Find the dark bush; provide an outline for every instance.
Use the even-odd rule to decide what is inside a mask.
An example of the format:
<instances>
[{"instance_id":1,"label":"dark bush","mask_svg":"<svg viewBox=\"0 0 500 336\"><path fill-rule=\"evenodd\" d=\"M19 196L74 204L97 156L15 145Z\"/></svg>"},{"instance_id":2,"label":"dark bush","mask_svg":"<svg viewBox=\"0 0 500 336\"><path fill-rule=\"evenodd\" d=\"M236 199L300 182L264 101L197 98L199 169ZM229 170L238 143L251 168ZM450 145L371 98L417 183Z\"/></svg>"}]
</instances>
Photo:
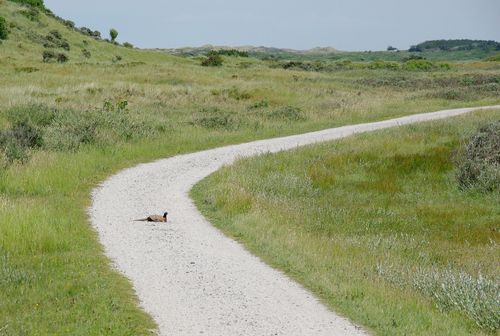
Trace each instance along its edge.
<instances>
[{"instance_id":1,"label":"dark bush","mask_svg":"<svg viewBox=\"0 0 500 336\"><path fill-rule=\"evenodd\" d=\"M206 58L203 59L201 63L202 66L220 66L223 64L223 60L222 57L216 52L212 51L207 54Z\"/></svg>"},{"instance_id":2,"label":"dark bush","mask_svg":"<svg viewBox=\"0 0 500 336\"><path fill-rule=\"evenodd\" d=\"M48 63L54 61L56 58L56 53L54 51L48 50L44 50L42 54L43 61L44 63Z\"/></svg>"},{"instance_id":3,"label":"dark bush","mask_svg":"<svg viewBox=\"0 0 500 336\"><path fill-rule=\"evenodd\" d=\"M5 18L4 18L0 16L0 40L6 40L8 37L9 32Z\"/></svg>"},{"instance_id":4,"label":"dark bush","mask_svg":"<svg viewBox=\"0 0 500 336\"><path fill-rule=\"evenodd\" d=\"M44 63L48 63L57 61L59 63L64 63L68 61L69 59L67 55L63 53L56 53L53 51L49 50L45 50L42 55L43 61Z\"/></svg>"},{"instance_id":5,"label":"dark bush","mask_svg":"<svg viewBox=\"0 0 500 336\"><path fill-rule=\"evenodd\" d=\"M91 58L91 53L90 51L86 49L82 49L82 55L86 58Z\"/></svg>"},{"instance_id":6,"label":"dark bush","mask_svg":"<svg viewBox=\"0 0 500 336\"><path fill-rule=\"evenodd\" d=\"M485 192L500 190L500 120L482 127L470 138L468 142L457 155L455 160L456 166L456 174L457 180L461 189L468 189L473 188Z\"/></svg>"},{"instance_id":7,"label":"dark bush","mask_svg":"<svg viewBox=\"0 0 500 336\"><path fill-rule=\"evenodd\" d=\"M128 42L124 42L123 45L124 47L129 48L134 48L133 44L132 44Z\"/></svg>"},{"instance_id":8,"label":"dark bush","mask_svg":"<svg viewBox=\"0 0 500 336\"><path fill-rule=\"evenodd\" d=\"M69 20L64 20L63 24L69 28L73 28L75 27L75 23L73 21Z\"/></svg>"},{"instance_id":9,"label":"dark bush","mask_svg":"<svg viewBox=\"0 0 500 336\"><path fill-rule=\"evenodd\" d=\"M57 53L57 57L56 59L58 63L66 63L69 59L67 55L63 53L59 53L58 55Z\"/></svg>"},{"instance_id":10,"label":"dark bush","mask_svg":"<svg viewBox=\"0 0 500 336\"><path fill-rule=\"evenodd\" d=\"M92 30L86 27L82 27L78 29L77 30L84 35L91 37L92 37L97 40L100 40L101 38L101 34L100 32L96 30L97 31L92 31Z\"/></svg>"},{"instance_id":11,"label":"dark bush","mask_svg":"<svg viewBox=\"0 0 500 336\"><path fill-rule=\"evenodd\" d=\"M70 46L67 40L65 40L62 36L57 30L52 30L49 34L45 36L45 40L44 47L49 48L60 48L64 49L68 51L70 50Z\"/></svg>"},{"instance_id":12,"label":"dark bush","mask_svg":"<svg viewBox=\"0 0 500 336\"><path fill-rule=\"evenodd\" d=\"M113 64L114 63L117 63L123 60L123 57L119 55L115 55L112 59Z\"/></svg>"},{"instance_id":13,"label":"dark bush","mask_svg":"<svg viewBox=\"0 0 500 336\"><path fill-rule=\"evenodd\" d=\"M32 125L27 121L16 121L11 128L0 132L0 148L6 157L9 164L15 161L25 162L29 157L28 150L41 147L43 142L40 130Z\"/></svg>"},{"instance_id":14,"label":"dark bush","mask_svg":"<svg viewBox=\"0 0 500 336\"><path fill-rule=\"evenodd\" d=\"M39 20L39 14L40 14L37 8L33 7L29 7L28 9L22 10L19 13L27 18L31 21L38 22Z\"/></svg>"}]
</instances>

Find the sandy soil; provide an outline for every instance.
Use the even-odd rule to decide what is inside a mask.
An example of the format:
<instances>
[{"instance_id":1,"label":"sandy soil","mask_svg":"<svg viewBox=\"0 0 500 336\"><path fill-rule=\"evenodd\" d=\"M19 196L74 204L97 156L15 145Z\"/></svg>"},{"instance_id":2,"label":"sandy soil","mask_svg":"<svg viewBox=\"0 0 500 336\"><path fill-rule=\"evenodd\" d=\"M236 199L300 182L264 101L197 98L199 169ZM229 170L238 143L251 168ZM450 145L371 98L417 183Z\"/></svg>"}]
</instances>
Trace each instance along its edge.
<instances>
[{"instance_id":1,"label":"sandy soil","mask_svg":"<svg viewBox=\"0 0 500 336\"><path fill-rule=\"evenodd\" d=\"M468 108L415 115L386 121L342 127L299 135L253 142L173 157L127 169L111 177L93 192L93 202L89 211L91 220L108 255L118 270L131 280L142 306L157 321L161 335L212 335L216 336L309 335L362 335L366 333L346 319L328 310L309 292L278 271L273 269L248 252L239 244L221 234L196 209L188 194L193 185L222 166L231 163L239 157L256 155L265 152L275 152L313 143L336 139L359 133L416 122L443 118L473 111ZM161 214L165 210L169 211L170 222L166 224L152 224L131 221L149 214Z\"/></svg>"}]
</instances>

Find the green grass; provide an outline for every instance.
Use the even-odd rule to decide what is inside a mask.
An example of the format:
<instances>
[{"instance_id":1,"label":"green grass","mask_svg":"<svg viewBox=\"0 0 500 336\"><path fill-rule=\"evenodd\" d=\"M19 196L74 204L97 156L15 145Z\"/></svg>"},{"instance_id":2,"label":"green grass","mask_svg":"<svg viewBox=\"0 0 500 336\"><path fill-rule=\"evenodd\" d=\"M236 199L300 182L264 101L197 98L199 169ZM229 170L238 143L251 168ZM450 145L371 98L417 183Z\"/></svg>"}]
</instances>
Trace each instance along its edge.
<instances>
[{"instance_id":1,"label":"green grass","mask_svg":"<svg viewBox=\"0 0 500 336\"><path fill-rule=\"evenodd\" d=\"M266 262L283 271L312 291L331 308L379 335L482 335L499 327L498 298L500 273L497 265L500 215L500 193L483 194L461 191L455 178L453 159L454 153L478 126L500 118L500 110L480 112L444 121L415 125L367 134L287 152L263 155L257 158L244 159L215 173L195 186L192 195L203 213L226 234L236 239Z\"/></svg>"},{"instance_id":2,"label":"green grass","mask_svg":"<svg viewBox=\"0 0 500 336\"><path fill-rule=\"evenodd\" d=\"M224 66L215 68L202 67L199 60L176 57L157 52L131 49L92 39L41 13L35 22L20 13L24 8L10 1L0 0L0 10L10 29L9 38L0 45L0 332L10 335L148 335L155 326L151 319L138 308L130 283L111 268L88 221L86 212L92 188L120 169L142 162L227 144L271 137L452 107L497 104L500 69L496 62L456 63L451 70L416 73L370 69L316 73L270 69L268 63L252 58L224 57ZM70 52L60 48L51 50L67 53L69 60L66 64L47 64L42 62L42 53L46 48L38 40L56 29L70 45ZM24 142L32 133L18 130L24 122L40 137L38 146L27 146ZM447 90L456 90L458 94L441 94ZM83 54L82 48L90 51L90 59Z\"/></svg>"}]
</instances>

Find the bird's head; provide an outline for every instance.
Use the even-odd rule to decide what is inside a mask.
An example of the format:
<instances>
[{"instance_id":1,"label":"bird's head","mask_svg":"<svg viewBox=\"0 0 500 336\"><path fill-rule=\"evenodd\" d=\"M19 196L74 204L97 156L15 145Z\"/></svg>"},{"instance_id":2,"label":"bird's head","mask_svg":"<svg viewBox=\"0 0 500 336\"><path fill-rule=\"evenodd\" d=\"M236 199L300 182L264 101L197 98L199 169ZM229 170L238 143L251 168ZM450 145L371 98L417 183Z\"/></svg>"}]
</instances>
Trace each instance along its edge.
<instances>
[{"instance_id":1,"label":"bird's head","mask_svg":"<svg viewBox=\"0 0 500 336\"><path fill-rule=\"evenodd\" d=\"M168 214L168 212L165 212L163 215L164 218L167 218Z\"/></svg>"}]
</instances>

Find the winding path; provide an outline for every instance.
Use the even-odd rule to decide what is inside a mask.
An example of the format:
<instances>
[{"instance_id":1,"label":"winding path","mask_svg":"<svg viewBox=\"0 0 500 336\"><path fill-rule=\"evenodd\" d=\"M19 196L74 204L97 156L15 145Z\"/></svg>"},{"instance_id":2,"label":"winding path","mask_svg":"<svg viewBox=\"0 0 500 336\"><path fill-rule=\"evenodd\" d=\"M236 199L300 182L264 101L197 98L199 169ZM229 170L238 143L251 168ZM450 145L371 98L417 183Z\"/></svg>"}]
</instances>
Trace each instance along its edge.
<instances>
[{"instance_id":1,"label":"winding path","mask_svg":"<svg viewBox=\"0 0 500 336\"><path fill-rule=\"evenodd\" d=\"M457 109L415 115L384 121L342 127L304 134L228 146L169 158L123 170L106 181L93 191L93 202L89 211L92 223L98 233L107 255L112 259L116 268L131 280L142 306L158 323L161 335L257 336L270 335L302 336L315 335L365 335L363 331L347 320L328 310L310 293L278 271L271 268L245 250L242 246L220 233L198 212L188 194L193 185L222 166L232 163L238 157L255 155L265 152L275 152L309 144L345 137L353 134L417 122L445 118L481 109L500 108L500 106ZM165 209L169 209L171 222L166 225L137 223L131 220L152 213L160 213Z\"/></svg>"}]
</instances>

